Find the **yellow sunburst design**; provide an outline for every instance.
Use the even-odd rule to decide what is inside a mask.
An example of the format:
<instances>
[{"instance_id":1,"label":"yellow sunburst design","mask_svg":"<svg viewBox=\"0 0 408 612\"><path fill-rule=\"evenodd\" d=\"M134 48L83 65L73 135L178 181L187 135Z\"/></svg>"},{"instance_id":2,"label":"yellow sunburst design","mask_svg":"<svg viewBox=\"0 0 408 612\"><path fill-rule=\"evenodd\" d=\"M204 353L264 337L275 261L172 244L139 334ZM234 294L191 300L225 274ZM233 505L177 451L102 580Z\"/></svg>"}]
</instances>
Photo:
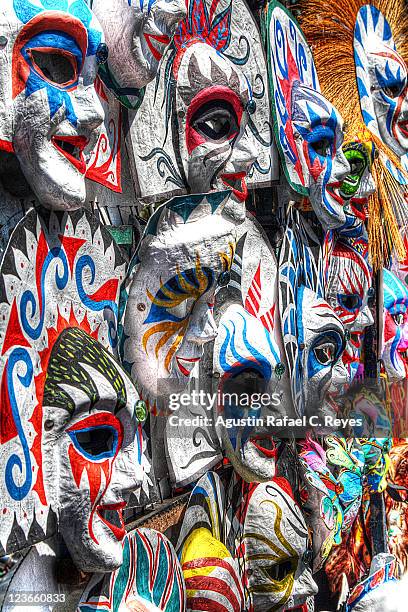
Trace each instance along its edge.
<instances>
[{"instance_id":1,"label":"yellow sunburst design","mask_svg":"<svg viewBox=\"0 0 408 612\"><path fill-rule=\"evenodd\" d=\"M282 510L273 500L265 500L260 503L271 503L274 507L276 511L276 516L273 530L282 547L280 548L265 536L254 532L244 532L244 540L251 538L264 544L272 550L274 554L262 553L247 556L247 561L260 560L281 561L285 559L292 560L292 569L283 580L279 581L275 580L268 574L264 568L260 568L265 578L265 584L250 587L251 593L282 593L282 597L275 605L270 608L271 612L280 609L288 600L293 590L294 582L294 576L298 558L298 554L286 539L281 530ZM287 553L292 556L287 558Z\"/></svg>"},{"instance_id":2,"label":"yellow sunburst design","mask_svg":"<svg viewBox=\"0 0 408 612\"><path fill-rule=\"evenodd\" d=\"M178 306L187 300L192 299L196 301L208 290L209 279L202 270L201 262L199 253L196 253L195 264L195 272L198 282L197 286L184 278L178 265L176 269L179 284L183 291L183 293L176 292L167 287L165 283L161 284L160 290L168 299L166 300L153 296L151 292L147 289L147 296L154 305L167 309L174 308ZM155 346L155 354L157 360L159 352L174 335L175 337L165 357L164 364L167 371L169 372L172 359L179 347L182 341L188 326L190 312L180 321L164 321L156 324L146 331L142 339L142 345L147 355L147 345L149 340L153 335L162 334Z\"/></svg>"}]
</instances>

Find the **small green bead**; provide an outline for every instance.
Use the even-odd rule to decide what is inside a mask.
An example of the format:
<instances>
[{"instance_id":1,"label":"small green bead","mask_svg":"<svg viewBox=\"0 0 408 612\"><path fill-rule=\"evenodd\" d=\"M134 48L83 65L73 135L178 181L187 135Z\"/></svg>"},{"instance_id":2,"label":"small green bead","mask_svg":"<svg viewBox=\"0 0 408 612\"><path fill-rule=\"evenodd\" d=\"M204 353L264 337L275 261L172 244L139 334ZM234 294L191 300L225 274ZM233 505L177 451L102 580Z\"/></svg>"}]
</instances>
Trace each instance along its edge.
<instances>
[{"instance_id":1,"label":"small green bead","mask_svg":"<svg viewBox=\"0 0 408 612\"><path fill-rule=\"evenodd\" d=\"M285 371L285 366L283 363L279 362L275 367L275 375L279 378L281 378Z\"/></svg>"},{"instance_id":2,"label":"small green bead","mask_svg":"<svg viewBox=\"0 0 408 612\"><path fill-rule=\"evenodd\" d=\"M135 405L135 412L136 416L139 421L139 422L143 422L146 420L147 416L147 410L146 403L142 400L138 400Z\"/></svg>"}]
</instances>

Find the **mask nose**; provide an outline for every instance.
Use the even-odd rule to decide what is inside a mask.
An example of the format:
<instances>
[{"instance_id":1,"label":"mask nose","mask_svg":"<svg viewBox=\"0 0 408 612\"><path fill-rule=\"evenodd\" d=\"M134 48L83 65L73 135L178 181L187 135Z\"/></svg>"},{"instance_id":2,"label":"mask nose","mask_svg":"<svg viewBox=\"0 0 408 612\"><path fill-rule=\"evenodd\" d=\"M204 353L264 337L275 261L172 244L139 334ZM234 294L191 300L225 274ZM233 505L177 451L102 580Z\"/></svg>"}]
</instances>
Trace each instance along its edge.
<instances>
[{"instance_id":1,"label":"mask nose","mask_svg":"<svg viewBox=\"0 0 408 612\"><path fill-rule=\"evenodd\" d=\"M203 345L215 339L218 332L216 323L213 316L211 308L205 303L198 303L193 311L190 319L190 323L185 336L185 341L191 342L199 345Z\"/></svg>"},{"instance_id":2,"label":"mask nose","mask_svg":"<svg viewBox=\"0 0 408 612\"><path fill-rule=\"evenodd\" d=\"M252 135L247 133L248 128L245 128L242 136L238 138L235 144L230 162L233 164L235 173L244 171L248 174L258 157L259 152Z\"/></svg>"},{"instance_id":3,"label":"mask nose","mask_svg":"<svg viewBox=\"0 0 408 612\"><path fill-rule=\"evenodd\" d=\"M104 111L93 84L88 86L79 86L75 92L75 110L78 121L78 127L80 131L90 134L98 129L104 120Z\"/></svg>"},{"instance_id":4,"label":"mask nose","mask_svg":"<svg viewBox=\"0 0 408 612\"><path fill-rule=\"evenodd\" d=\"M367 181L367 185L365 191L367 196L374 194L376 191L377 187L371 172L368 173Z\"/></svg>"},{"instance_id":5,"label":"mask nose","mask_svg":"<svg viewBox=\"0 0 408 612\"><path fill-rule=\"evenodd\" d=\"M116 503L122 501L128 501L132 492L138 490L142 483L144 470L138 458L142 453L142 449L137 448L140 438L137 432L135 432L135 440L133 444L119 450L118 454L113 461L111 479L108 487L103 499L103 504Z\"/></svg>"},{"instance_id":6,"label":"mask nose","mask_svg":"<svg viewBox=\"0 0 408 612\"><path fill-rule=\"evenodd\" d=\"M344 385L349 384L349 373L345 364L341 356L338 361L334 366L332 372L332 378L331 383L329 388L329 392L333 393L340 393L343 389Z\"/></svg>"},{"instance_id":7,"label":"mask nose","mask_svg":"<svg viewBox=\"0 0 408 612\"><path fill-rule=\"evenodd\" d=\"M374 324L374 320L370 309L368 306L365 306L360 312L358 316L355 321L356 327L363 329Z\"/></svg>"}]
</instances>

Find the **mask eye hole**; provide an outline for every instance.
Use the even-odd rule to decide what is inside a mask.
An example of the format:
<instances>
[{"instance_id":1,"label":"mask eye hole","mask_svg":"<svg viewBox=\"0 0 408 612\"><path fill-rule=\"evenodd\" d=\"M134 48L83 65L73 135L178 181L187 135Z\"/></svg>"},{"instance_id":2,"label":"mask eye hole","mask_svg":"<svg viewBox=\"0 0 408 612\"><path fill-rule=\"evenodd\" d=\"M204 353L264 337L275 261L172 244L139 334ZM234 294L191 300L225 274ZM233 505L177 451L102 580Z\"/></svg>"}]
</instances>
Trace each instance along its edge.
<instances>
[{"instance_id":1,"label":"mask eye hole","mask_svg":"<svg viewBox=\"0 0 408 612\"><path fill-rule=\"evenodd\" d=\"M321 139L310 143L310 145L315 152L321 157L326 157L331 156L331 152L332 142L329 138L323 138Z\"/></svg>"},{"instance_id":2,"label":"mask eye hole","mask_svg":"<svg viewBox=\"0 0 408 612\"><path fill-rule=\"evenodd\" d=\"M218 142L229 140L236 136L239 130L239 122L233 106L227 100L212 100L202 105L194 114L192 118L191 124L194 130L199 133L207 139Z\"/></svg>"},{"instance_id":3,"label":"mask eye hole","mask_svg":"<svg viewBox=\"0 0 408 612\"><path fill-rule=\"evenodd\" d=\"M402 313L399 313L392 315L394 322L397 326L402 326L404 322L404 316Z\"/></svg>"},{"instance_id":4,"label":"mask eye hole","mask_svg":"<svg viewBox=\"0 0 408 612\"><path fill-rule=\"evenodd\" d=\"M361 307L362 303L362 298L358 295L348 294L350 295L339 295L338 298L340 304L346 311L354 312Z\"/></svg>"},{"instance_id":5,"label":"mask eye hole","mask_svg":"<svg viewBox=\"0 0 408 612\"><path fill-rule=\"evenodd\" d=\"M276 582L280 582L286 578L287 576L295 570L298 564L298 558L294 558L292 559L285 560L280 563L262 568L269 578Z\"/></svg>"},{"instance_id":6,"label":"mask eye hole","mask_svg":"<svg viewBox=\"0 0 408 612\"><path fill-rule=\"evenodd\" d=\"M331 364L336 361L336 347L334 343L330 342L323 342L317 346L313 350L314 354L318 362L322 365L326 366Z\"/></svg>"},{"instance_id":7,"label":"mask eye hole","mask_svg":"<svg viewBox=\"0 0 408 612\"><path fill-rule=\"evenodd\" d=\"M75 82L77 78L77 74L76 59L70 53L62 51L42 50L38 49L30 49L28 53L33 66L40 75L46 80L54 84L61 86L66 86Z\"/></svg>"},{"instance_id":8,"label":"mask eye hole","mask_svg":"<svg viewBox=\"0 0 408 612\"><path fill-rule=\"evenodd\" d=\"M382 88L383 93L388 97L393 99L397 98L402 94L404 87L404 83L397 83L392 85L386 86Z\"/></svg>"},{"instance_id":9,"label":"mask eye hole","mask_svg":"<svg viewBox=\"0 0 408 612\"><path fill-rule=\"evenodd\" d=\"M81 430L71 431L68 432L73 442L76 449L87 458L93 461L110 458L115 456L118 444L118 433L112 426L96 426L95 427L85 428Z\"/></svg>"},{"instance_id":10,"label":"mask eye hole","mask_svg":"<svg viewBox=\"0 0 408 612\"><path fill-rule=\"evenodd\" d=\"M359 175L364 171L365 165L363 160L362 159L354 158L355 159L348 160L350 165L351 170L351 174L355 175Z\"/></svg>"}]
</instances>

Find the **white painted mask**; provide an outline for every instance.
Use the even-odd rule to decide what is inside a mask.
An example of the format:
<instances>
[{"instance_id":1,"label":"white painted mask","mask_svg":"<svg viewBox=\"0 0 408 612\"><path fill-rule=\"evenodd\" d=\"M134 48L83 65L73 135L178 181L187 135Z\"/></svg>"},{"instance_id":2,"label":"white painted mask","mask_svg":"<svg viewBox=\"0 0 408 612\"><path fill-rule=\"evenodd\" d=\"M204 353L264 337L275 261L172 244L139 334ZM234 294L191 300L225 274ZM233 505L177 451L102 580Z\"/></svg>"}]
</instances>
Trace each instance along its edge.
<instances>
[{"instance_id":1,"label":"white painted mask","mask_svg":"<svg viewBox=\"0 0 408 612\"><path fill-rule=\"evenodd\" d=\"M235 229L233 224L221 215L229 194L223 192L204 196L193 196L176 198L159 208L150 220L130 269L127 287L128 297L124 318L124 342L122 358L129 368L140 392L152 411L167 409L168 397L171 393L178 393L186 387L193 370L202 357L204 344L214 339L217 333L213 312L215 290L224 275L228 275L235 249Z\"/></svg>"},{"instance_id":2,"label":"white painted mask","mask_svg":"<svg viewBox=\"0 0 408 612\"><path fill-rule=\"evenodd\" d=\"M367 262L356 250L338 241L330 257L329 266L327 292L327 301L350 334L342 359L348 373L347 382L351 383L356 374L360 360L364 330L375 323L368 304L368 293L372 280L372 275Z\"/></svg>"},{"instance_id":3,"label":"white painted mask","mask_svg":"<svg viewBox=\"0 0 408 612\"><path fill-rule=\"evenodd\" d=\"M236 216L242 221L245 215L245 201L248 195L246 179L257 157L256 141L248 126L250 116L249 111L256 103L252 98L248 83L241 71L213 48L203 43L195 43L183 52L178 68L176 98L176 110L179 121L180 143L180 153L187 182L193 193L204 193L232 187L232 200L236 201L238 209Z\"/></svg>"},{"instance_id":4,"label":"white painted mask","mask_svg":"<svg viewBox=\"0 0 408 612\"><path fill-rule=\"evenodd\" d=\"M297 293L297 325L299 352L296 376L299 380L305 413L309 416L320 414L324 408L326 395L332 383L335 383L334 377L345 377L345 369L339 361L344 349L344 328L340 320L329 305L308 288L301 286Z\"/></svg>"},{"instance_id":5,"label":"white painted mask","mask_svg":"<svg viewBox=\"0 0 408 612\"><path fill-rule=\"evenodd\" d=\"M136 170L142 196L156 199L162 194L201 193L228 188L234 189L228 208L232 217L239 221L244 221L247 187L268 184L277 171L276 152L272 141L266 67L259 31L251 12L243 0L195 0L188 4L188 14L178 27L171 43L163 56L156 81L148 86L142 103L138 111L138 118L130 127L130 137L134 151L143 162Z\"/></svg>"},{"instance_id":6,"label":"white painted mask","mask_svg":"<svg viewBox=\"0 0 408 612\"><path fill-rule=\"evenodd\" d=\"M390 26L383 14L374 5L368 4L360 8L358 12L354 34L354 54L356 66L356 73L363 119L368 128L384 142L399 158L408 152L408 96L407 67L403 59L397 50Z\"/></svg>"},{"instance_id":7,"label":"white painted mask","mask_svg":"<svg viewBox=\"0 0 408 612\"><path fill-rule=\"evenodd\" d=\"M184 18L186 13L186 5L184 0L111 0L90 0L91 7L102 26L109 51L108 61L102 70L102 77L107 85L122 102L127 106L131 105L132 97L138 98L140 94L138 90L144 87L155 77L160 60L174 33L180 20Z\"/></svg>"},{"instance_id":8,"label":"white painted mask","mask_svg":"<svg viewBox=\"0 0 408 612\"><path fill-rule=\"evenodd\" d=\"M403 380L407 375L408 323L408 287L394 274L388 270L384 269L383 274L384 309L383 348L382 359L388 375L392 381Z\"/></svg>"},{"instance_id":9,"label":"white painted mask","mask_svg":"<svg viewBox=\"0 0 408 612\"><path fill-rule=\"evenodd\" d=\"M308 597L317 593L317 586L312 577L310 566L312 554L308 546L308 530L300 509L294 500L291 486L285 478L274 478L271 482L256 484L250 493L244 520L243 547L245 553L246 581L250 594L252 609L257 612L266 612L272 609L278 611L284 610L305 604Z\"/></svg>"},{"instance_id":10,"label":"white painted mask","mask_svg":"<svg viewBox=\"0 0 408 612\"><path fill-rule=\"evenodd\" d=\"M300 194L308 196L314 211L324 229L333 229L341 226L345 223L344 202L339 192L342 182L351 169L342 151L343 133L343 121L337 110L333 106L321 93L317 75L311 51L298 25L284 7L271 4L266 18L267 38L269 61L272 110L275 120L275 135L282 159L284 171L291 187Z\"/></svg>"},{"instance_id":11,"label":"white painted mask","mask_svg":"<svg viewBox=\"0 0 408 612\"><path fill-rule=\"evenodd\" d=\"M279 323L277 317L277 263L267 238L257 221L248 214L245 223L238 228L242 236L238 242L232 268L230 285L216 295L216 316L218 324L218 335L214 343L213 370L219 375L218 392L218 403L215 407L215 419L219 416L223 419L259 419L259 423L242 425L236 421L234 426L228 427L220 420L217 429L225 453L239 475L248 482L260 482L272 479L275 474L275 464L277 448L272 434L279 435L267 423L268 416L291 415L292 406L287 369L283 362Z\"/></svg>"},{"instance_id":12,"label":"white painted mask","mask_svg":"<svg viewBox=\"0 0 408 612\"><path fill-rule=\"evenodd\" d=\"M110 354L94 339L81 329L68 328L57 338L50 356L44 387L43 410L44 427L43 442L44 453L43 460L46 484L55 500L59 530L77 567L84 571L112 571L121 565L123 557L123 540L126 534L123 513L131 493L141 486L143 479L143 438L138 415L141 407L138 394L129 378Z\"/></svg>"},{"instance_id":13,"label":"white painted mask","mask_svg":"<svg viewBox=\"0 0 408 612\"><path fill-rule=\"evenodd\" d=\"M0 9L0 34L6 38L7 44L0 52L0 146L7 151L15 153L27 180L41 204L49 208L71 210L81 207L86 199L85 182L86 162L83 149L96 141L97 130L103 119L103 111L94 87L103 35L100 25L83 0L76 2L59 0L53 4L51 12L49 2L22 0L6 0Z\"/></svg>"}]
</instances>

